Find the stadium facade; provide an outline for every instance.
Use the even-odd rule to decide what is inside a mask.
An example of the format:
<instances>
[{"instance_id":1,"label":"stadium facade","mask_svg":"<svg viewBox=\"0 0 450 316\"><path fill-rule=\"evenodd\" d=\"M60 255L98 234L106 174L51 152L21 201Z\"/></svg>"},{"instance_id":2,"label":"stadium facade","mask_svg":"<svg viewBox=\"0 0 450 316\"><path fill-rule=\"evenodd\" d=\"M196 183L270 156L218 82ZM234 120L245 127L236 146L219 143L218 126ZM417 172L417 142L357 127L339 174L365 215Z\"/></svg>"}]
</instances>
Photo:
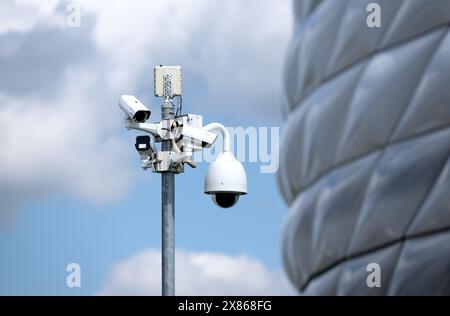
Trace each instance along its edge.
<instances>
[{"instance_id":1,"label":"stadium facade","mask_svg":"<svg viewBox=\"0 0 450 316\"><path fill-rule=\"evenodd\" d=\"M450 0L383 0L375 1L353 0L306 0L295 2L295 31L289 46L284 73L283 109L285 117L285 130L281 148L279 184L284 199L289 206L284 233L284 262L289 278L302 295L450 295ZM378 3L381 9L381 27L367 26L368 8L369 3ZM381 287L368 287L366 280L370 273L367 268L372 262L380 266L381 272Z\"/></svg>"}]
</instances>

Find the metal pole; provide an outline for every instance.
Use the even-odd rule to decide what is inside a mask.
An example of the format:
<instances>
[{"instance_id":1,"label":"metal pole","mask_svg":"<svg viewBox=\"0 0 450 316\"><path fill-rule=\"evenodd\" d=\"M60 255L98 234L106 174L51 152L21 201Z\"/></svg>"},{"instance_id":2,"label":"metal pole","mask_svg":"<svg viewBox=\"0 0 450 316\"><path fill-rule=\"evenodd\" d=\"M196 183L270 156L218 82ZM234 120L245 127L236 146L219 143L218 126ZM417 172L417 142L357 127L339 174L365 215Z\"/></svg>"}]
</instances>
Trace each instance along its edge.
<instances>
[{"instance_id":1,"label":"metal pole","mask_svg":"<svg viewBox=\"0 0 450 316\"><path fill-rule=\"evenodd\" d=\"M164 172L162 175L162 296L175 296L175 224L174 183L174 172ZM172 103L168 98L163 102L161 114L163 120L173 118L174 114L174 108ZM171 140L166 140L162 142L162 151L168 151L172 150Z\"/></svg>"}]
</instances>

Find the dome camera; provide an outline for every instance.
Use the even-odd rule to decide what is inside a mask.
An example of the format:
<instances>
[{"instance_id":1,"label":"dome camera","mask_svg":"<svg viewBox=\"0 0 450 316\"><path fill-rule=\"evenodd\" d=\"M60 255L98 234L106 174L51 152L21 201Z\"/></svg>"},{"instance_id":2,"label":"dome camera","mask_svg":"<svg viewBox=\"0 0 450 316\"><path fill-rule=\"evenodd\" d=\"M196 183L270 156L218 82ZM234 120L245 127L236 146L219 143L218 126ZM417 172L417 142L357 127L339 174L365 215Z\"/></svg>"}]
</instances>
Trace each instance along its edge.
<instances>
[{"instance_id":1,"label":"dome camera","mask_svg":"<svg viewBox=\"0 0 450 316\"><path fill-rule=\"evenodd\" d=\"M223 151L214 162L212 162L208 168L205 180L204 193L211 195L215 204L222 208L229 208L235 205L238 201L240 196L247 194L247 179L245 171L241 163L234 157L232 153L228 151Z\"/></svg>"}]
</instances>

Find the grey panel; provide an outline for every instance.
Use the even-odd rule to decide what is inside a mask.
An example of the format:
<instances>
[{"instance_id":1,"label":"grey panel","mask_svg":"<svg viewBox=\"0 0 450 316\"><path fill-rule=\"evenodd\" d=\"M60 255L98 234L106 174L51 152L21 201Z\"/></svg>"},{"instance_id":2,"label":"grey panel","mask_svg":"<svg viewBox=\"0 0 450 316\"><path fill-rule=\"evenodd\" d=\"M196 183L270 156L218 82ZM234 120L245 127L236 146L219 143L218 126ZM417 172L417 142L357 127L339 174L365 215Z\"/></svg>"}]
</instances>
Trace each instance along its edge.
<instances>
[{"instance_id":1,"label":"grey panel","mask_svg":"<svg viewBox=\"0 0 450 316\"><path fill-rule=\"evenodd\" d=\"M339 140L339 134L335 131L343 129L353 91L364 68L365 64L360 64L339 77L339 80L325 84L298 106L294 110L287 121L281 148L280 166L285 166L281 170L283 181L287 179L289 184L284 186L284 190L288 191L291 197L296 195L299 191L333 165L335 158L334 152ZM328 147L327 151L322 150L323 146Z\"/></svg>"},{"instance_id":2,"label":"grey panel","mask_svg":"<svg viewBox=\"0 0 450 316\"><path fill-rule=\"evenodd\" d=\"M291 155L300 156L303 148L304 139L305 123L308 108L307 104L297 109L290 115L290 119L286 123L286 127L283 135L289 135L289 137L284 137L280 149L281 151L286 153L286 155L281 155L280 160L280 165L288 164L291 165L291 169L284 168L279 172L283 173L282 180L284 182L283 187L284 194L287 195L286 201L292 202L300 188L305 176L302 171L302 165L298 163L294 164L291 163ZM290 120L294 123L289 124Z\"/></svg>"},{"instance_id":3,"label":"grey panel","mask_svg":"<svg viewBox=\"0 0 450 316\"><path fill-rule=\"evenodd\" d=\"M439 232L450 227L450 90L448 86L450 79L450 0L379 0L382 10L382 28L369 29L365 24L367 0L345 0L299 1L294 2L296 26L286 59L282 103L286 122L281 149L279 178L280 188L289 208L285 229L283 257L288 275L301 293L311 295L443 294L448 292L450 258L448 242ZM363 286L368 272L361 270L368 259L381 261L386 287L375 290ZM415 282L412 274L421 270L425 271Z\"/></svg>"},{"instance_id":4,"label":"grey panel","mask_svg":"<svg viewBox=\"0 0 450 316\"><path fill-rule=\"evenodd\" d=\"M321 187L321 191L316 206L313 225L313 232L310 237L314 251L311 255L312 267L312 272L317 272L340 260L345 256L353 231L347 228L354 226L357 219L359 210L364 199L369 177L380 153L375 153L366 158L344 167L330 174L326 179Z\"/></svg>"},{"instance_id":5,"label":"grey panel","mask_svg":"<svg viewBox=\"0 0 450 316\"><path fill-rule=\"evenodd\" d=\"M310 105L306 116L304 132L301 135L303 143L301 157L305 158L300 161L302 167L301 188L313 181L326 170L327 170L333 165L335 158L335 153L340 135L336 131L342 130L347 116L349 103L353 94L353 90L365 65L359 65L342 76L339 81L334 81L324 85L308 101ZM327 148L326 152L322 148Z\"/></svg>"},{"instance_id":6,"label":"grey panel","mask_svg":"<svg viewBox=\"0 0 450 316\"><path fill-rule=\"evenodd\" d=\"M372 252L369 254L358 257L352 260L347 261L342 269L339 282L337 295L385 295L388 293L388 289L396 262L401 248L401 244L394 244L394 245ZM380 266L381 277L380 280L380 287L369 287L367 284L367 279L372 271L367 271L368 266L374 263Z\"/></svg>"},{"instance_id":7,"label":"grey panel","mask_svg":"<svg viewBox=\"0 0 450 316\"><path fill-rule=\"evenodd\" d=\"M323 1L309 17L302 26L302 31L298 37L293 41L298 42L297 46L296 55L292 56L293 60L293 65L297 70L295 76L291 76L289 82L293 88L288 91L293 94L289 98L294 104L301 101L304 97L323 77L326 71L326 67L327 63L325 63L330 57L333 47L335 41L335 37L332 31L338 28L344 10L344 6L337 6L331 1ZM320 42L316 38L321 38ZM348 1L342 0L343 3ZM292 73L292 70L287 73Z\"/></svg>"},{"instance_id":8,"label":"grey panel","mask_svg":"<svg viewBox=\"0 0 450 316\"><path fill-rule=\"evenodd\" d=\"M349 250L349 254L360 252L400 238L403 236L416 211L440 174L447 159L450 148L450 128L443 131L405 142L388 148L383 156L370 181L369 188L356 225L354 229L354 235Z\"/></svg>"},{"instance_id":9,"label":"grey panel","mask_svg":"<svg viewBox=\"0 0 450 316\"><path fill-rule=\"evenodd\" d=\"M291 68L296 69L300 69L299 62L299 57L298 59L300 44L301 44L300 37L295 37L290 43L287 49L286 58L290 61L289 65L286 63L283 75L283 82L289 82L290 84L283 86L284 97L283 110L284 117L289 117L289 113L301 97L300 92L296 92L297 88L296 82L298 81L298 71L291 71Z\"/></svg>"},{"instance_id":10,"label":"grey panel","mask_svg":"<svg viewBox=\"0 0 450 316\"><path fill-rule=\"evenodd\" d=\"M320 275L315 278L308 284L303 293L304 295L313 296L324 295L329 296L337 294L338 283L340 276L341 268L339 264L335 269L331 269Z\"/></svg>"},{"instance_id":11,"label":"grey panel","mask_svg":"<svg viewBox=\"0 0 450 316\"><path fill-rule=\"evenodd\" d=\"M285 227L286 233L284 237L284 255L286 259L286 268L293 282L298 285L303 286L307 281L310 274L312 274L312 268L309 260L303 260L306 258L311 258L312 251L311 246L310 237L312 233L314 211L319 192L320 183L318 183L296 199L292 205L292 210L287 218ZM302 260L302 267L299 269L296 263Z\"/></svg>"},{"instance_id":12,"label":"grey panel","mask_svg":"<svg viewBox=\"0 0 450 316\"><path fill-rule=\"evenodd\" d=\"M378 42L384 33L385 28L358 28L354 25L365 25L368 14L366 10L368 4L374 2L371 0L350 0L341 22L340 28L337 34L336 44L333 50L332 56L329 61L327 74L330 75L348 66L366 56L372 54ZM390 21L397 11L398 7L402 4L400 1L384 0L378 2L382 8L382 21Z\"/></svg>"},{"instance_id":13,"label":"grey panel","mask_svg":"<svg viewBox=\"0 0 450 316\"><path fill-rule=\"evenodd\" d=\"M450 32L447 30L445 38L431 60L427 69L420 81L411 103L397 129L393 139L399 139L444 126L450 123L450 89L448 88L450 81L450 71L444 71L450 69Z\"/></svg>"},{"instance_id":14,"label":"grey panel","mask_svg":"<svg viewBox=\"0 0 450 316\"><path fill-rule=\"evenodd\" d=\"M450 295L450 253L449 249L450 241L450 232L446 232L408 241L405 244L394 273L389 292L392 295Z\"/></svg>"},{"instance_id":15,"label":"grey panel","mask_svg":"<svg viewBox=\"0 0 450 316\"><path fill-rule=\"evenodd\" d=\"M394 130L395 125L407 107L422 75L442 38L444 30L440 29L417 40L394 49L385 51L372 58L359 82L350 106L348 119L342 134L339 155L339 160L346 160L384 144Z\"/></svg>"},{"instance_id":16,"label":"grey panel","mask_svg":"<svg viewBox=\"0 0 450 316\"><path fill-rule=\"evenodd\" d=\"M296 21L302 21L304 20L313 12L316 7L323 0L306 0L304 1L294 1L294 12Z\"/></svg>"},{"instance_id":17,"label":"grey panel","mask_svg":"<svg viewBox=\"0 0 450 316\"><path fill-rule=\"evenodd\" d=\"M427 196L426 200L417 214L410 228L407 233L408 236L415 235L450 227L450 203L449 199L450 177L450 159L449 159L439 178L435 184L432 190Z\"/></svg>"},{"instance_id":18,"label":"grey panel","mask_svg":"<svg viewBox=\"0 0 450 316\"><path fill-rule=\"evenodd\" d=\"M450 2L447 0L406 0L408 1L402 0L402 4L398 10L394 20L390 24L385 36L381 44L381 48L410 38L421 34L441 25L447 24L450 19Z\"/></svg>"}]
</instances>

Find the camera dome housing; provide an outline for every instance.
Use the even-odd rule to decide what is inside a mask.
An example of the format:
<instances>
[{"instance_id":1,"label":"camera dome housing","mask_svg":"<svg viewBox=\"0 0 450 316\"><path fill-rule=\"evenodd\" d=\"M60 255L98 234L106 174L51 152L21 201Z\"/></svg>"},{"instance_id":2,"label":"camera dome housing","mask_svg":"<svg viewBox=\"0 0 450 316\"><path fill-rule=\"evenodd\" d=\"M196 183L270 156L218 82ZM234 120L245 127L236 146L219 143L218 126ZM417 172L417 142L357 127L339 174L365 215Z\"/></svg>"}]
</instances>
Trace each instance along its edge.
<instances>
[{"instance_id":1,"label":"camera dome housing","mask_svg":"<svg viewBox=\"0 0 450 316\"><path fill-rule=\"evenodd\" d=\"M228 208L233 206L237 203L239 196L247 194L247 179L245 171L242 164L235 158L231 152L225 151L220 154L214 162L212 162L208 168L205 179L204 192L207 194L211 195L215 204L223 208Z\"/></svg>"}]
</instances>

